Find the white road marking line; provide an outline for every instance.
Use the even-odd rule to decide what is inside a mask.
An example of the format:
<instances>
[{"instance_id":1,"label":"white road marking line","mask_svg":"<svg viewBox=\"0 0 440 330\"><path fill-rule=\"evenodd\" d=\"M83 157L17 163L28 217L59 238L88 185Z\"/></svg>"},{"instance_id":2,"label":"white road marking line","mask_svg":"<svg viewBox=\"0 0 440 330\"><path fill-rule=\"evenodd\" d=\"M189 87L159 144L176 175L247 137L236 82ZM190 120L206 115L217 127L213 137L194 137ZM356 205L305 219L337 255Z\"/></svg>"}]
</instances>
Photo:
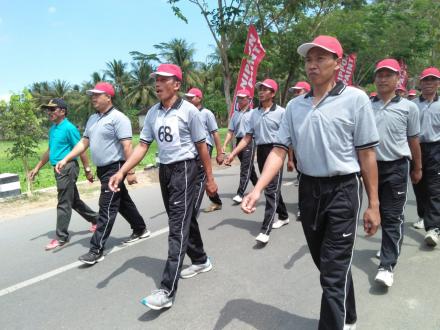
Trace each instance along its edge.
<instances>
[{"instance_id":1,"label":"white road marking line","mask_svg":"<svg viewBox=\"0 0 440 330\"><path fill-rule=\"evenodd\" d=\"M289 186L294 184L294 182L290 181L285 183L284 182L283 186Z\"/></svg>"},{"instance_id":2,"label":"white road marking line","mask_svg":"<svg viewBox=\"0 0 440 330\"><path fill-rule=\"evenodd\" d=\"M45 280L67 271L80 266L84 264L79 261L75 261L75 262L48 272L25 281L16 284L1 290L0 291L0 297L14 292L26 287ZM105 254L106 256L113 253L117 252L131 246L138 244L147 240L168 232L170 228L166 227L152 233L149 237L136 241L132 243L121 246L116 246L112 248L109 252Z\"/></svg>"}]
</instances>

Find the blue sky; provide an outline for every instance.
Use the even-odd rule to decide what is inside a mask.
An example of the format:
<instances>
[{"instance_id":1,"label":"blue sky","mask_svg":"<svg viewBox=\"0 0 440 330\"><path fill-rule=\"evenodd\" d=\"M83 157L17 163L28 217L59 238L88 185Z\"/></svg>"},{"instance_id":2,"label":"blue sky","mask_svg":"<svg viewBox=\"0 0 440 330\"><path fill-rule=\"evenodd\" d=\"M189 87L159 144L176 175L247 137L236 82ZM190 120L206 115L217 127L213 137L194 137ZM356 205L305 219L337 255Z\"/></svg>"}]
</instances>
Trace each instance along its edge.
<instances>
[{"instance_id":1,"label":"blue sky","mask_svg":"<svg viewBox=\"0 0 440 330\"><path fill-rule=\"evenodd\" d=\"M204 61L213 50L214 40L198 8L182 0L181 9L188 19L188 24L175 17L169 4L164 0L30 0L0 0L0 99L4 99L10 92L18 92L36 81L52 81L56 79L66 80L72 84L80 83L90 79L90 75L95 71L102 72L105 68L105 63L114 59L120 59L126 62L131 60L130 51L135 50L146 53L155 53L154 44L169 41L173 38L184 38L196 48L195 60Z\"/></svg>"}]
</instances>

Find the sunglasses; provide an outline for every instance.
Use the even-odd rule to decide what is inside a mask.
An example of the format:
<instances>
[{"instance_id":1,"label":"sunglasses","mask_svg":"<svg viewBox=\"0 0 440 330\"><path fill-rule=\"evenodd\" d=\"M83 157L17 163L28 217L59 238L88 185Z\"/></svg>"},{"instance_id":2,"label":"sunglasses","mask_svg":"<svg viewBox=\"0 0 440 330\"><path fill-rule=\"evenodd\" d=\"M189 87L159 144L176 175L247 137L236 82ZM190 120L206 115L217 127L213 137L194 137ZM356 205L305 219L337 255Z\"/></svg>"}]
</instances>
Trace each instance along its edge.
<instances>
[{"instance_id":1,"label":"sunglasses","mask_svg":"<svg viewBox=\"0 0 440 330\"><path fill-rule=\"evenodd\" d=\"M54 112L59 108L57 107L49 107L51 108L46 108L46 111L49 112Z\"/></svg>"}]
</instances>

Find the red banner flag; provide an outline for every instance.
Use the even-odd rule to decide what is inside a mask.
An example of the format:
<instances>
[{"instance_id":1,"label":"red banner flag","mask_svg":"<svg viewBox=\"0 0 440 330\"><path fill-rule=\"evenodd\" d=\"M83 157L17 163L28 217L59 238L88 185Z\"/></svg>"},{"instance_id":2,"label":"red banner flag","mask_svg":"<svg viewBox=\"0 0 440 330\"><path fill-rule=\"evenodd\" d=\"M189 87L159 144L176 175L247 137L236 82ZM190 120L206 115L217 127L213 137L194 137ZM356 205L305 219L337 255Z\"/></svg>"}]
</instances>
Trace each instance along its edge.
<instances>
[{"instance_id":1,"label":"red banner flag","mask_svg":"<svg viewBox=\"0 0 440 330\"><path fill-rule=\"evenodd\" d=\"M356 63L357 55L354 53L349 55L345 55L342 59L341 65L339 71L336 72L336 81L341 81L346 85L352 86L353 82L353 78L356 67Z\"/></svg>"},{"instance_id":2,"label":"red banner flag","mask_svg":"<svg viewBox=\"0 0 440 330\"><path fill-rule=\"evenodd\" d=\"M262 45L255 27L252 25L250 25L244 50L244 54L246 55L242 60L241 67L239 73L230 111L230 115L231 117L235 109L236 101L236 95L238 90L245 89L249 91L251 96L253 97L256 80L257 73L259 65L265 55L265 51Z\"/></svg>"},{"instance_id":3,"label":"red banner flag","mask_svg":"<svg viewBox=\"0 0 440 330\"><path fill-rule=\"evenodd\" d=\"M399 75L400 73L399 82L397 88L403 88L405 91L408 80L407 69L407 66L403 60L400 60L399 62L401 69Z\"/></svg>"}]
</instances>

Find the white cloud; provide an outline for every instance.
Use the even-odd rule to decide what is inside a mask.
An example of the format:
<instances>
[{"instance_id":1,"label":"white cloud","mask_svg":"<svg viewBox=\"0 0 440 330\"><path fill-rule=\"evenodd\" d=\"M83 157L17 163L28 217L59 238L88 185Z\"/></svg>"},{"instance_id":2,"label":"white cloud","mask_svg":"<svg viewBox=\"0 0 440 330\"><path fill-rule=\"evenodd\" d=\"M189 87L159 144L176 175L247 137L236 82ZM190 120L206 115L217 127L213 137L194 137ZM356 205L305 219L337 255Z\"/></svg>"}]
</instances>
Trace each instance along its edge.
<instances>
[{"instance_id":1,"label":"white cloud","mask_svg":"<svg viewBox=\"0 0 440 330\"><path fill-rule=\"evenodd\" d=\"M49 14L54 14L56 11L56 7L52 6L51 5L48 9Z\"/></svg>"}]
</instances>

